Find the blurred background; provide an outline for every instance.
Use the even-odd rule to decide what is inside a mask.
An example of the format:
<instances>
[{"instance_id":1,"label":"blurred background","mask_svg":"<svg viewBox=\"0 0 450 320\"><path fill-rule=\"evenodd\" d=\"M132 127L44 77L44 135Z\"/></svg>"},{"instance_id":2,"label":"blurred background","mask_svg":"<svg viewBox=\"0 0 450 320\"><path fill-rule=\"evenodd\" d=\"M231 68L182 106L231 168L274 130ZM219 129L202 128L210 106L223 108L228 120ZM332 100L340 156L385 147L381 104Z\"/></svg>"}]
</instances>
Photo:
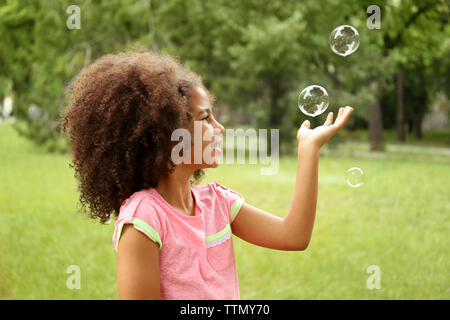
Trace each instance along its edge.
<instances>
[{"instance_id":1,"label":"blurred background","mask_svg":"<svg viewBox=\"0 0 450 320\"><path fill-rule=\"evenodd\" d=\"M347 104L355 109L346 127L321 150L317 220L310 246L306 252L280 252L252 246L234 237L242 299L450 299L449 261L450 101L450 34L448 1L343 1L181 0L40 1L36 0L0 0L0 256L0 299L116 299L115 253L111 243L113 224L103 226L78 214L77 183L69 166L68 146L55 122L66 103L65 91L68 85L83 68L104 54L141 48L172 55L198 74L217 99L214 107L217 118L227 128L280 128L280 170L275 176L261 176L258 165L223 165L207 172L206 181L217 181L244 194L247 202L280 216L285 216L292 198L296 168L296 132L303 121L308 118L314 126L322 124L327 113ZM329 92L330 106L322 116L311 118L300 112L297 102L299 91L312 84L322 85ZM328 39L333 29L345 23L358 29L361 43L357 51L346 57L333 54ZM345 182L346 170L356 166L365 172L364 185L352 189ZM80 266L81 288L71 290L67 284L70 265ZM369 29L367 7L377 5L381 10L379 29ZM370 289L367 283L371 264L381 269L381 288Z\"/></svg>"}]
</instances>

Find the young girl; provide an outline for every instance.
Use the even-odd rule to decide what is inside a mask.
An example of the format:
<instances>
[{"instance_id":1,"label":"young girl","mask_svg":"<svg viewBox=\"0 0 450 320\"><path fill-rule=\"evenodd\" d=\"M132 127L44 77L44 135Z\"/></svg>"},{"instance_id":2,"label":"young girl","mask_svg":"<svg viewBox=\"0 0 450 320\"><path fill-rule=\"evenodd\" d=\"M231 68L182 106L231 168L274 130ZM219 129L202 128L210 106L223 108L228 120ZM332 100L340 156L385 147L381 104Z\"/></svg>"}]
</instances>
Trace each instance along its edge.
<instances>
[{"instance_id":1,"label":"young girl","mask_svg":"<svg viewBox=\"0 0 450 320\"><path fill-rule=\"evenodd\" d=\"M89 204L89 215L103 223L107 222L112 214L117 217L112 243L118 252L117 276L120 299L240 299L239 288L231 234L256 245L279 250L306 250L311 237L315 216L317 196L319 148L343 127L352 112L351 107L341 108L333 124L333 114L329 113L324 125L311 130L309 120L303 123L297 133L298 147L298 165L294 195L289 209L284 219L245 203L243 195L216 182L203 185L197 184L205 169L218 167L223 127L215 118L212 111L213 98L203 84L200 77L184 68L174 58L146 52L134 52L104 56L82 71L71 86L68 105L61 117L62 133L69 133L75 176L79 180L80 200L84 208ZM175 129L184 128L193 134L196 121L201 124L203 134L212 137L211 141L202 140L201 151L210 148L213 161L192 161L175 164L171 156L175 142L171 138ZM192 160L195 148L191 147Z\"/></svg>"}]
</instances>

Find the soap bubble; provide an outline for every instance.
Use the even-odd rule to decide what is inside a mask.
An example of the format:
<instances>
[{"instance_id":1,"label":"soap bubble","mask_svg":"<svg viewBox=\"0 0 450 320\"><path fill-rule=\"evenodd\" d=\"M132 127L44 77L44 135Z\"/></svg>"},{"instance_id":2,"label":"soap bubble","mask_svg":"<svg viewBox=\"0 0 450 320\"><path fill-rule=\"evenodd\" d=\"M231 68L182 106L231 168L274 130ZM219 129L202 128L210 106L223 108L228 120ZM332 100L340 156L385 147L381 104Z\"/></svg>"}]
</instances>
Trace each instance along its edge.
<instances>
[{"instance_id":1,"label":"soap bubble","mask_svg":"<svg viewBox=\"0 0 450 320\"><path fill-rule=\"evenodd\" d=\"M41 111L37 106L36 104L30 104L28 108L28 114L32 119L36 120L42 117L43 115Z\"/></svg>"},{"instance_id":2,"label":"soap bubble","mask_svg":"<svg viewBox=\"0 0 450 320\"><path fill-rule=\"evenodd\" d=\"M336 28L331 32L329 40L330 42L330 46L333 52L344 57L350 55L358 49L360 42L360 38L357 30L353 27L349 25L343 25Z\"/></svg>"},{"instance_id":3,"label":"soap bubble","mask_svg":"<svg viewBox=\"0 0 450 320\"><path fill-rule=\"evenodd\" d=\"M363 184L365 176L363 170L357 167L354 167L347 170L346 175L346 180L347 184L351 187L359 187Z\"/></svg>"},{"instance_id":4,"label":"soap bubble","mask_svg":"<svg viewBox=\"0 0 450 320\"><path fill-rule=\"evenodd\" d=\"M329 103L329 99L327 91L322 87L318 85L310 85L301 91L298 98L298 105L301 111L305 114L314 117L323 113L327 108Z\"/></svg>"}]
</instances>

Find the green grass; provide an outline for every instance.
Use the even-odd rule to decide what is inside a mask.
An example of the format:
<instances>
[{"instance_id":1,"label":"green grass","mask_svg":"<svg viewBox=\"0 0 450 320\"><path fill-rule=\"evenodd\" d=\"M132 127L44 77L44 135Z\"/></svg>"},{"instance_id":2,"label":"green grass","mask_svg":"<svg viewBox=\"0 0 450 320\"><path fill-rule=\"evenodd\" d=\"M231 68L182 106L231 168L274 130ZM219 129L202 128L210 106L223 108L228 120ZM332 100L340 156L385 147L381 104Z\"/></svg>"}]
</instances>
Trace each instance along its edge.
<instances>
[{"instance_id":1,"label":"green grass","mask_svg":"<svg viewBox=\"0 0 450 320\"><path fill-rule=\"evenodd\" d=\"M287 252L271 250L251 245L235 237L234 241L242 299L450 299L449 219L450 207L449 199L450 161L366 158L350 156L322 156L320 161L318 209L315 227L309 248L303 252ZM78 195L69 156L48 154L16 135L10 126L0 125L0 293L0 299L117 299L116 272L116 254L111 243L113 224L103 226L77 214ZM295 182L296 157L282 157L278 174L273 176L261 176L258 165L223 165L216 169L208 171L204 182L215 181L243 193L247 202L282 217L289 208ZM345 182L345 171L354 165L362 168L366 174L364 185L359 188L349 188ZM366 286L368 275L365 270L371 265L378 265L381 270L381 290L369 290ZM66 286L69 265L78 265L81 270L81 290L69 290Z\"/></svg>"},{"instance_id":2,"label":"green grass","mask_svg":"<svg viewBox=\"0 0 450 320\"><path fill-rule=\"evenodd\" d=\"M421 140L416 139L413 132L405 131L405 141L403 144L407 145L443 147L450 147L450 130L435 130L433 131L423 131L423 136ZM369 142L369 134L368 130L355 130L353 131L344 129L338 134L346 140L348 141L361 142ZM400 143L397 139L397 132L394 130L388 129L390 130L383 130L383 141L387 143Z\"/></svg>"}]
</instances>

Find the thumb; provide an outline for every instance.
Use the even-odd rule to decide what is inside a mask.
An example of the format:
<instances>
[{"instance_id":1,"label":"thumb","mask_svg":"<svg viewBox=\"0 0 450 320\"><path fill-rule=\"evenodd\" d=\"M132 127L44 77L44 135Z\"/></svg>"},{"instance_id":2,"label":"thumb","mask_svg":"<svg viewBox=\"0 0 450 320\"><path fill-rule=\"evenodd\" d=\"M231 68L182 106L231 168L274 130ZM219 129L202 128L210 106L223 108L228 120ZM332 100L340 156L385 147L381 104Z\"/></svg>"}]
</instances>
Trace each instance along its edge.
<instances>
[{"instance_id":1,"label":"thumb","mask_svg":"<svg viewBox=\"0 0 450 320\"><path fill-rule=\"evenodd\" d=\"M301 127L303 127L310 128L310 124L309 120L305 120L302 124Z\"/></svg>"}]
</instances>

